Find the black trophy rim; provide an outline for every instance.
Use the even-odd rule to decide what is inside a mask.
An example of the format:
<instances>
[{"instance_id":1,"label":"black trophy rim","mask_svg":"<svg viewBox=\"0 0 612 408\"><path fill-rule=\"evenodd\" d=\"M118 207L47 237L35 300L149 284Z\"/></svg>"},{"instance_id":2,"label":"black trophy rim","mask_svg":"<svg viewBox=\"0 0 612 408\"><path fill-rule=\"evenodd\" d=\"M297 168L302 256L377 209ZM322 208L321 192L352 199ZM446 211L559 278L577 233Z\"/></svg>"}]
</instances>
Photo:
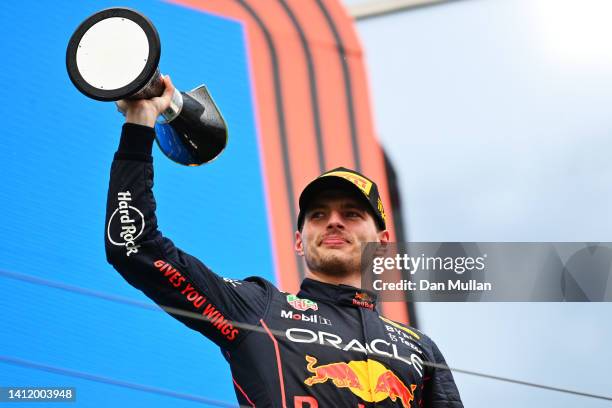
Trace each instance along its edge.
<instances>
[{"instance_id":1,"label":"black trophy rim","mask_svg":"<svg viewBox=\"0 0 612 408\"><path fill-rule=\"evenodd\" d=\"M151 21L146 17L140 13L130 8L120 8L116 7L102 10L92 15L82 22L70 38L66 54L66 67L71 81L78 90L85 95L96 100L103 101L115 101L129 96L135 93L144 87L149 81L157 70L161 54L161 45L158 33ZM129 84L121 88L110 90L103 90L93 87L84 80L77 67L76 60L76 53L80 42L84 34L94 25L102 20L114 17L118 17L127 18L133 21L141 27L145 33L149 44L149 54L144 68L137 78Z\"/></svg>"}]
</instances>

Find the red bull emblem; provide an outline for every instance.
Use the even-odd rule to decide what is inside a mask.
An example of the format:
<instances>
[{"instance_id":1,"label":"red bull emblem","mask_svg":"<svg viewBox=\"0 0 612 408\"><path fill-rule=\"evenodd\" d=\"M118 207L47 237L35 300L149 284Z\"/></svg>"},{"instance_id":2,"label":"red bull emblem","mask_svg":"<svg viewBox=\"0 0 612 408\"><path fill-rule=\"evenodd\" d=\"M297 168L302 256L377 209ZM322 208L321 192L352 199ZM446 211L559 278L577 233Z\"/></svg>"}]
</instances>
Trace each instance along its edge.
<instances>
[{"instance_id":1,"label":"red bull emblem","mask_svg":"<svg viewBox=\"0 0 612 408\"><path fill-rule=\"evenodd\" d=\"M314 367L318 360L314 357L307 355L305 357L308 363L307 368L308 371L315 374L304 381L304 383L309 386L331 380L336 387L350 387L359 389L363 389L361 384L357 375L347 363L339 362Z\"/></svg>"},{"instance_id":2,"label":"red bull emblem","mask_svg":"<svg viewBox=\"0 0 612 408\"><path fill-rule=\"evenodd\" d=\"M295 295L291 294L287 296L287 300L290 305L294 308L301 311L306 311L307 309L318 310L318 306L317 303L308 299L300 299Z\"/></svg>"},{"instance_id":3,"label":"red bull emblem","mask_svg":"<svg viewBox=\"0 0 612 408\"><path fill-rule=\"evenodd\" d=\"M378 393L382 392L388 394L389 398L394 402L399 398L401 401L404 408L409 408L411 403L414 399L414 391L417 387L416 384L411 384L409 389L392 371L387 371L379 376L374 392Z\"/></svg>"},{"instance_id":4,"label":"red bull emblem","mask_svg":"<svg viewBox=\"0 0 612 408\"><path fill-rule=\"evenodd\" d=\"M412 384L408 388L398 376L378 361L370 359L363 361L335 362L317 366L317 358L306 354L307 372L314 374L305 379L304 383L309 386L328 382L339 388L345 388L363 400L369 402L380 402L388 398L395 402L400 402L404 408L410 408L415 396L416 384Z\"/></svg>"},{"instance_id":5,"label":"red bull emblem","mask_svg":"<svg viewBox=\"0 0 612 408\"><path fill-rule=\"evenodd\" d=\"M372 298L368 293L364 292L357 292L354 297L352 301L353 305L365 308L372 310L374 309L373 299Z\"/></svg>"},{"instance_id":6,"label":"red bull emblem","mask_svg":"<svg viewBox=\"0 0 612 408\"><path fill-rule=\"evenodd\" d=\"M372 298L371 297L368 293L364 292L359 293L359 292L355 294L354 298L359 301L372 302Z\"/></svg>"}]
</instances>

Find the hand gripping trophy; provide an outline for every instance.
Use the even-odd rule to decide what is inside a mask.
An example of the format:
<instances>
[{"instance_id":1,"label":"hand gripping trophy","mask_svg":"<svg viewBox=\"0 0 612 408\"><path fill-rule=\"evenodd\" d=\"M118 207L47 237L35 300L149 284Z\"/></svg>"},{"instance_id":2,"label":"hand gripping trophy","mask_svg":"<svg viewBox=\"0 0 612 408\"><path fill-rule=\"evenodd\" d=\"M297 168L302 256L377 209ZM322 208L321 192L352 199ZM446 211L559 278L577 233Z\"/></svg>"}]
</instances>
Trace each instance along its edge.
<instances>
[{"instance_id":1,"label":"hand gripping trophy","mask_svg":"<svg viewBox=\"0 0 612 408\"><path fill-rule=\"evenodd\" d=\"M82 22L70 38L66 55L66 65L70 79L77 89L88 97L102 101L117 101L121 99L146 99L161 95L164 90L164 84L158 68L161 54L161 45L158 33L150 20L142 14L127 8L110 8L95 13ZM174 91L170 107L162 113L163 120L156 124L156 140L163 153L172 160L183 165L196 166L209 162L217 157L224 149L227 143L227 129L225 121L205 86L201 85L189 92Z\"/></svg>"}]
</instances>

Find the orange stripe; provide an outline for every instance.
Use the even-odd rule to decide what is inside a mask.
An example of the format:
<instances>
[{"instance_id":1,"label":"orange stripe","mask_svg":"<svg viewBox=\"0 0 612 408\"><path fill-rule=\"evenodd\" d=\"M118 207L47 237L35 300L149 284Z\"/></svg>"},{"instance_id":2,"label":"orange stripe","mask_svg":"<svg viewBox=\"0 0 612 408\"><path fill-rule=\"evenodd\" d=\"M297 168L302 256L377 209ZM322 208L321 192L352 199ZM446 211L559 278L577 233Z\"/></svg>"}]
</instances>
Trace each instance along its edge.
<instances>
[{"instance_id":1,"label":"orange stripe","mask_svg":"<svg viewBox=\"0 0 612 408\"><path fill-rule=\"evenodd\" d=\"M375 135L373 122L369 102L368 83L365 71L365 66L362 56L362 49L352 19L337 0L322 0L336 24L339 33L347 50L349 70L351 77L353 101L361 161L363 173L377 182L384 206L387 211L387 226L391 234L391 240L395 240L395 235L388 183L384 163L384 158L380 144ZM407 307L403 302L382 302L381 306L385 315L394 320L402 322L409 322Z\"/></svg>"},{"instance_id":2,"label":"orange stripe","mask_svg":"<svg viewBox=\"0 0 612 408\"><path fill-rule=\"evenodd\" d=\"M273 33L275 42L278 52L287 134L290 168L293 181L293 191L288 193L293 195L296 207L294 213L298 213L297 200L302 189L319 171L315 132L312 119L313 115L310 98L307 66L304 52L297 31L286 12L278 2L264 2L258 1L253 3L253 8L257 10ZM292 234L285 239L279 241L278 253L285 255L287 262L295 263L295 253L293 249L294 235ZM282 290L293 292L298 291L300 278L297 273L297 269L292 269L292 280L286 279L295 286L283 286ZM285 231L293 233L296 229L294 220L289 219L289 225ZM284 235L287 233L279 229L279 233ZM284 269L283 276L290 275ZM281 199L271 196L272 200ZM283 267L287 264L281 263Z\"/></svg>"},{"instance_id":3,"label":"orange stripe","mask_svg":"<svg viewBox=\"0 0 612 408\"><path fill-rule=\"evenodd\" d=\"M247 39L247 49L254 88L256 124L262 153L261 159L265 182L269 221L271 225L270 231L275 267L275 273L279 288L286 291L296 291L299 287L299 279L295 257L291 243L294 239L292 231L294 222L290 217L286 185L284 177L285 171L282 161L282 153L274 89L273 72L267 43L261 30L253 19L237 1L217 0L171 0L170 2L207 12L237 19L244 23ZM277 49L280 59L280 49L277 44ZM272 26L269 31L277 32ZM267 10L259 10L264 15Z\"/></svg>"},{"instance_id":4,"label":"orange stripe","mask_svg":"<svg viewBox=\"0 0 612 408\"><path fill-rule=\"evenodd\" d=\"M315 60L315 66L318 76L318 88L320 95L321 111L323 127L325 153L327 158L328 169L340 166L355 168L356 163L354 158L349 120L347 113L347 104L344 78L339 53L334 36L322 11L315 1L309 1L308 7L304 6L304 19L308 18L312 22L308 24L309 28L309 37L313 43L318 45L313 53Z\"/></svg>"},{"instance_id":5,"label":"orange stripe","mask_svg":"<svg viewBox=\"0 0 612 408\"><path fill-rule=\"evenodd\" d=\"M278 349L278 344L276 340L265 323L263 319L259 319L262 325L270 337L273 342L275 350L276 357L281 390L282 402L283 407L286 408L286 401L284 383L284 379L282 371L282 365L279 348Z\"/></svg>"},{"instance_id":6,"label":"orange stripe","mask_svg":"<svg viewBox=\"0 0 612 408\"><path fill-rule=\"evenodd\" d=\"M347 113L347 108L342 70L334 37L320 9L314 0L306 2L298 0L288 0L294 9L299 9L297 16L303 26L311 46L314 67L317 78L317 89L319 96L323 142L326 159L326 168L330 169L340 166L354 168L355 164L352 153L350 131Z\"/></svg>"}]
</instances>

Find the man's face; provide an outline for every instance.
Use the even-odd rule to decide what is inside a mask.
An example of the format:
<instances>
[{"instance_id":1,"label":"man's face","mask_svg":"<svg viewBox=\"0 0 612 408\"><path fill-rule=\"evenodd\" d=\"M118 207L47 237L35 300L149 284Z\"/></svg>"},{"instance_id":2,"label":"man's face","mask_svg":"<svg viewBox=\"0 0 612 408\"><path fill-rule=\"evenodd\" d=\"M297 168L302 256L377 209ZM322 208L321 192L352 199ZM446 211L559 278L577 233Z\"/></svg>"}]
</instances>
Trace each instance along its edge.
<instances>
[{"instance_id":1,"label":"man's face","mask_svg":"<svg viewBox=\"0 0 612 408\"><path fill-rule=\"evenodd\" d=\"M304 256L309 270L337 277L347 276L359 272L361 259L361 243L388 241L389 235L387 231L378 231L375 221L362 199L355 195L345 191L326 190L317 195L305 213L303 228L301 232L296 232L295 250L299 254Z\"/></svg>"}]
</instances>

